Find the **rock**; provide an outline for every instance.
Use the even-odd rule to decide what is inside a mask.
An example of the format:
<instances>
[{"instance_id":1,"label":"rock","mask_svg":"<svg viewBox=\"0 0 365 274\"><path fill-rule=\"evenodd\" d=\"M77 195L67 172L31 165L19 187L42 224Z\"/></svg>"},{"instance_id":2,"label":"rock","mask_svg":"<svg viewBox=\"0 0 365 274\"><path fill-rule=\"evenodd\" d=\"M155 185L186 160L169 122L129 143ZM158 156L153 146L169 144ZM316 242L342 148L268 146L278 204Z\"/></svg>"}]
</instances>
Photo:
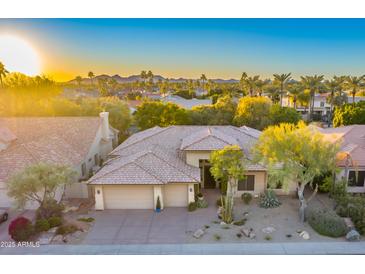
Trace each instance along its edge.
<instances>
[{"instance_id":1,"label":"rock","mask_svg":"<svg viewBox=\"0 0 365 274\"><path fill-rule=\"evenodd\" d=\"M50 243L53 237L53 234L49 233L44 233L39 237L39 241L40 245L46 245Z\"/></svg>"},{"instance_id":2,"label":"rock","mask_svg":"<svg viewBox=\"0 0 365 274\"><path fill-rule=\"evenodd\" d=\"M298 229L295 231L299 234L303 231L300 229Z\"/></svg>"},{"instance_id":3,"label":"rock","mask_svg":"<svg viewBox=\"0 0 365 274\"><path fill-rule=\"evenodd\" d=\"M220 225L228 225L226 223L222 221L221 223L220 221Z\"/></svg>"},{"instance_id":4,"label":"rock","mask_svg":"<svg viewBox=\"0 0 365 274\"><path fill-rule=\"evenodd\" d=\"M262 229L263 232L267 234L273 233L273 232L277 230L273 227L271 226L269 226L267 227Z\"/></svg>"},{"instance_id":5,"label":"rock","mask_svg":"<svg viewBox=\"0 0 365 274\"><path fill-rule=\"evenodd\" d=\"M251 236L250 235L250 230L246 228L242 228L241 231L243 234L244 235L247 237Z\"/></svg>"},{"instance_id":6,"label":"rock","mask_svg":"<svg viewBox=\"0 0 365 274\"><path fill-rule=\"evenodd\" d=\"M194 238L198 239L202 237L205 233L206 232L202 229L199 229L195 231L193 235Z\"/></svg>"},{"instance_id":7,"label":"rock","mask_svg":"<svg viewBox=\"0 0 365 274\"><path fill-rule=\"evenodd\" d=\"M256 234L252 231L250 231L249 238L251 239L255 239L256 238Z\"/></svg>"},{"instance_id":8,"label":"rock","mask_svg":"<svg viewBox=\"0 0 365 274\"><path fill-rule=\"evenodd\" d=\"M73 233L72 236L73 237L77 239L78 239L82 236L83 232L79 231L77 231Z\"/></svg>"},{"instance_id":9,"label":"rock","mask_svg":"<svg viewBox=\"0 0 365 274\"><path fill-rule=\"evenodd\" d=\"M50 229L49 228L48 232L54 234L56 233L58 227L54 227Z\"/></svg>"},{"instance_id":10,"label":"rock","mask_svg":"<svg viewBox=\"0 0 365 274\"><path fill-rule=\"evenodd\" d=\"M303 231L298 235L301 237L305 240L309 240L310 238L310 236L308 232L307 231Z\"/></svg>"},{"instance_id":11,"label":"rock","mask_svg":"<svg viewBox=\"0 0 365 274\"><path fill-rule=\"evenodd\" d=\"M360 234L354 229L350 230L346 235L346 240L349 241L359 241L360 239Z\"/></svg>"},{"instance_id":12,"label":"rock","mask_svg":"<svg viewBox=\"0 0 365 274\"><path fill-rule=\"evenodd\" d=\"M243 216L246 217L249 215L249 212L247 211L243 213Z\"/></svg>"},{"instance_id":13,"label":"rock","mask_svg":"<svg viewBox=\"0 0 365 274\"><path fill-rule=\"evenodd\" d=\"M54 235L53 242L56 243L63 243L63 236L61 235L56 235L55 237Z\"/></svg>"},{"instance_id":14,"label":"rock","mask_svg":"<svg viewBox=\"0 0 365 274\"><path fill-rule=\"evenodd\" d=\"M345 222L346 226L350 232L355 227L351 219L352 218L343 218L344 222Z\"/></svg>"},{"instance_id":15,"label":"rock","mask_svg":"<svg viewBox=\"0 0 365 274\"><path fill-rule=\"evenodd\" d=\"M77 211L78 209L78 207L74 206L66 206L64 210L63 209L63 213L66 213L72 211Z\"/></svg>"}]
</instances>

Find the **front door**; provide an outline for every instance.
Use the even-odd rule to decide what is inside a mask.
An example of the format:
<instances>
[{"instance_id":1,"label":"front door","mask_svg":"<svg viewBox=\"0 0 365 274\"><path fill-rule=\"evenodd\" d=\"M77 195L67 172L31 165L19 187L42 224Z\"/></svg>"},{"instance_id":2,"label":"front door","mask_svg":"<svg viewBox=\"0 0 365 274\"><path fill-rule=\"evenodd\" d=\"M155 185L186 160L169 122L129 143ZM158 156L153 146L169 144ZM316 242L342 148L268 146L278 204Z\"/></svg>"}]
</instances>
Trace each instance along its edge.
<instances>
[{"instance_id":1,"label":"front door","mask_svg":"<svg viewBox=\"0 0 365 274\"><path fill-rule=\"evenodd\" d=\"M210 171L210 165L205 165L203 168L204 172L204 176L203 178L204 184L204 188L208 189L212 189L216 188L216 182Z\"/></svg>"}]
</instances>

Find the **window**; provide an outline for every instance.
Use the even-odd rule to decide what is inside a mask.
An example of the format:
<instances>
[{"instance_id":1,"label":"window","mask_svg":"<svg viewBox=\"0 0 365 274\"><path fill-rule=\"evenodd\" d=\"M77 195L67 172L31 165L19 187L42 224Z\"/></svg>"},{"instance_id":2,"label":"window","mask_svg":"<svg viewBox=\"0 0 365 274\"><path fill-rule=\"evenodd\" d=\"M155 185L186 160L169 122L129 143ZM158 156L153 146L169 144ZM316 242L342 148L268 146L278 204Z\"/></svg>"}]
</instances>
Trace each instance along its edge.
<instances>
[{"instance_id":1,"label":"window","mask_svg":"<svg viewBox=\"0 0 365 274\"><path fill-rule=\"evenodd\" d=\"M355 171L350 171L349 174L349 180L348 185L354 187L364 187L365 175L365 171L357 171L357 177Z\"/></svg>"},{"instance_id":2,"label":"window","mask_svg":"<svg viewBox=\"0 0 365 274\"><path fill-rule=\"evenodd\" d=\"M242 180L239 180L238 185L238 191L254 191L254 187L255 177L254 175L246 175L246 178Z\"/></svg>"},{"instance_id":3,"label":"window","mask_svg":"<svg viewBox=\"0 0 365 274\"><path fill-rule=\"evenodd\" d=\"M86 165L84 162L81 167L82 176L83 178L86 174Z\"/></svg>"}]
</instances>

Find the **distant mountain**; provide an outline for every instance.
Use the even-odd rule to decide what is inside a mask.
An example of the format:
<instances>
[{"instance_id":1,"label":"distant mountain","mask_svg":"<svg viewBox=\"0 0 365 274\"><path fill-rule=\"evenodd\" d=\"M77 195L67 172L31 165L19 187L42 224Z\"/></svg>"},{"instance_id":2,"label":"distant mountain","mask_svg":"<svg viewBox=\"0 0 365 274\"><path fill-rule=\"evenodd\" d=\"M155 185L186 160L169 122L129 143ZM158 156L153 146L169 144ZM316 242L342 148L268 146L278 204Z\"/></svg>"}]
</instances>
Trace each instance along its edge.
<instances>
[{"instance_id":1,"label":"distant mountain","mask_svg":"<svg viewBox=\"0 0 365 274\"><path fill-rule=\"evenodd\" d=\"M107 80L114 79L119 83L130 83L138 81L145 81L139 76L141 75L134 75L123 77L117 74L112 76L110 76L106 74L100 74L102 75L95 76L92 81L96 83L98 79L105 79ZM181 83L187 81L191 79L183 78L166 78L160 75L156 75L153 77L153 81L155 82L168 80L171 83ZM209 79L216 83L235 83L239 82L239 80L233 79ZM81 83L91 83L91 79L89 78L83 78ZM66 83L76 83L75 79L71 80ZM192 80L196 80L198 79L194 79Z\"/></svg>"}]
</instances>

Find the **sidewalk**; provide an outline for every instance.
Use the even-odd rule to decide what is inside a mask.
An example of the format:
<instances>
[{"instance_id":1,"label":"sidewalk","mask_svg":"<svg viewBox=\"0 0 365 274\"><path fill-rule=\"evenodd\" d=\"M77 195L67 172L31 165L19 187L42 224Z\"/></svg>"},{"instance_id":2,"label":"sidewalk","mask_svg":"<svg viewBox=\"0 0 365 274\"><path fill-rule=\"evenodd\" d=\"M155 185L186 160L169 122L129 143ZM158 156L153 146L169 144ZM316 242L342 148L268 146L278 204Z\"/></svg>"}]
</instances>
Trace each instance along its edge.
<instances>
[{"instance_id":1,"label":"sidewalk","mask_svg":"<svg viewBox=\"0 0 365 274\"><path fill-rule=\"evenodd\" d=\"M311 255L322 254L365 254L365 242L358 242L354 243L344 242L318 242L314 243L279 243L225 244L172 244L160 245L156 244L142 245L48 245L32 248L0 248L0 255L23 255L21 254L30 255L54 255L58 254L67 255L107 255L111 254L130 255L184 255L239 255L262 254L294 254L307 254Z\"/></svg>"}]
</instances>

